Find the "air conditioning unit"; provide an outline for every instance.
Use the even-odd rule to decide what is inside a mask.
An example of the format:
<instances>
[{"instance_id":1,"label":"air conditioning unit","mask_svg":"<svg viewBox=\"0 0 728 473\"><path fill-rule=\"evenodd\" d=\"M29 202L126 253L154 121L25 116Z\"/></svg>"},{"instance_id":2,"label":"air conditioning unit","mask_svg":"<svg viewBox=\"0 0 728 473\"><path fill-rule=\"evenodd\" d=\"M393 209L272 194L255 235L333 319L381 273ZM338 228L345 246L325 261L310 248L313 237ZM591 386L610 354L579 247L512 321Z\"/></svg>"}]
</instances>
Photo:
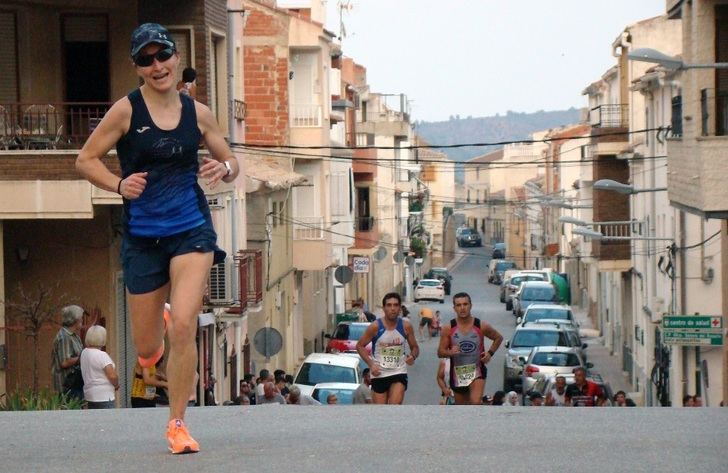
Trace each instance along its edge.
<instances>
[{"instance_id":1,"label":"air conditioning unit","mask_svg":"<svg viewBox=\"0 0 728 473\"><path fill-rule=\"evenodd\" d=\"M229 257L224 262L211 266L208 289L209 299L210 304L217 305L223 305L232 304L234 300L232 278L233 263Z\"/></svg>"}]
</instances>

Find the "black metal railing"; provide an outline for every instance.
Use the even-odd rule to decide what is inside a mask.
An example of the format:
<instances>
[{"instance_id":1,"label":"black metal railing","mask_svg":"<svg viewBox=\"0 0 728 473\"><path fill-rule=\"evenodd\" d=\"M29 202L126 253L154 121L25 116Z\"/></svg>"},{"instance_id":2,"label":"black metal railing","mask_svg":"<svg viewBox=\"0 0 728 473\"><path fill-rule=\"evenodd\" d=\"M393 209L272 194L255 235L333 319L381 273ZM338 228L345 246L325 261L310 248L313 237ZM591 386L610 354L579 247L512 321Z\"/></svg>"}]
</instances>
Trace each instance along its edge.
<instances>
[{"instance_id":1,"label":"black metal railing","mask_svg":"<svg viewBox=\"0 0 728 473\"><path fill-rule=\"evenodd\" d=\"M728 91L717 90L712 88L708 88L700 90L700 104L701 136L724 136L728 135Z\"/></svg>"},{"instance_id":2,"label":"black metal railing","mask_svg":"<svg viewBox=\"0 0 728 473\"><path fill-rule=\"evenodd\" d=\"M83 103L62 102L58 103L0 103L0 149L79 149L90 135L112 104L108 103Z\"/></svg>"},{"instance_id":3,"label":"black metal railing","mask_svg":"<svg viewBox=\"0 0 728 473\"><path fill-rule=\"evenodd\" d=\"M682 137L682 97L678 95L672 98L671 130L673 137Z\"/></svg>"},{"instance_id":4,"label":"black metal railing","mask_svg":"<svg viewBox=\"0 0 728 473\"><path fill-rule=\"evenodd\" d=\"M606 104L592 108L590 112L590 123L593 127L600 128L628 128L629 124L628 115L628 104Z\"/></svg>"}]
</instances>

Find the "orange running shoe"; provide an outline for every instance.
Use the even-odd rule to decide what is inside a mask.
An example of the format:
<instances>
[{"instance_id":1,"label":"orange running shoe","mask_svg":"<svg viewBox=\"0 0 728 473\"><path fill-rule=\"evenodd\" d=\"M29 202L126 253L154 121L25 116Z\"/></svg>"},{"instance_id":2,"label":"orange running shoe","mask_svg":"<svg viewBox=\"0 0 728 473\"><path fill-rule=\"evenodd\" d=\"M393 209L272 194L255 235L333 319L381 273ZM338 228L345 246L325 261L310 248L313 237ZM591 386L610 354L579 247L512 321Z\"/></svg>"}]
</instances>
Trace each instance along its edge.
<instances>
[{"instance_id":1,"label":"orange running shoe","mask_svg":"<svg viewBox=\"0 0 728 473\"><path fill-rule=\"evenodd\" d=\"M199 452L199 443L192 438L189 433L184 422L180 419L174 419L169 421L166 435L171 453L176 454L194 453Z\"/></svg>"}]
</instances>

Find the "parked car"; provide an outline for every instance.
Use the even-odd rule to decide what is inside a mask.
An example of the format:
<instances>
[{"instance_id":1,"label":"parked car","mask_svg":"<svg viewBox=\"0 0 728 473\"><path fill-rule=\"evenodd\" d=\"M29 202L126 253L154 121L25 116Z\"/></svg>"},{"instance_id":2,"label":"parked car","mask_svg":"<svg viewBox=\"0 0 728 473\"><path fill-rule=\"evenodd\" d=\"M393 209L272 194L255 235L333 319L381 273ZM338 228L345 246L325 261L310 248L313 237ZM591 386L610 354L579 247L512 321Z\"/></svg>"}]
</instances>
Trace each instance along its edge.
<instances>
[{"instance_id":1,"label":"parked car","mask_svg":"<svg viewBox=\"0 0 728 473\"><path fill-rule=\"evenodd\" d=\"M353 404L353 394L359 386L359 384L347 383L340 383L320 383L315 386L312 392L311 396L322 404L326 406L328 396L333 393L337 398L337 404L341 404L348 405Z\"/></svg>"},{"instance_id":2,"label":"parked car","mask_svg":"<svg viewBox=\"0 0 728 473\"><path fill-rule=\"evenodd\" d=\"M490 260L488 268L488 282L496 284L500 284L501 281L505 272L510 269L516 269L517 265L513 261L496 259L497 260Z\"/></svg>"},{"instance_id":3,"label":"parked car","mask_svg":"<svg viewBox=\"0 0 728 473\"><path fill-rule=\"evenodd\" d=\"M506 247L505 243L495 243L494 248L492 254L492 258L495 259L504 259L506 256Z\"/></svg>"},{"instance_id":4,"label":"parked car","mask_svg":"<svg viewBox=\"0 0 728 473\"><path fill-rule=\"evenodd\" d=\"M482 246L482 240L480 234L475 229L469 228L465 228L460 231L460 234L457 238L457 242L459 247L470 246Z\"/></svg>"},{"instance_id":5,"label":"parked car","mask_svg":"<svg viewBox=\"0 0 728 473\"><path fill-rule=\"evenodd\" d=\"M506 305L506 310L513 310L513 298L520 287L522 283L530 281L544 281L544 274L537 272L531 272L523 271L512 275L507 284L504 283L502 300Z\"/></svg>"},{"instance_id":6,"label":"parked car","mask_svg":"<svg viewBox=\"0 0 728 473\"><path fill-rule=\"evenodd\" d=\"M533 303L556 303L558 295L555 288L550 282L540 281L529 281L523 282L513 298L513 312L516 317L522 317L526 309Z\"/></svg>"},{"instance_id":7,"label":"parked car","mask_svg":"<svg viewBox=\"0 0 728 473\"><path fill-rule=\"evenodd\" d=\"M446 295L450 295L451 291L452 275L448 272L447 268L439 267L433 267L425 274L424 279L437 279L442 281L445 292Z\"/></svg>"},{"instance_id":8,"label":"parked car","mask_svg":"<svg viewBox=\"0 0 728 473\"><path fill-rule=\"evenodd\" d=\"M539 347L534 347L528 357L519 357L519 360L523 362L523 367L521 383L522 392L526 393L530 391L537 380L543 376L573 374L573 370L580 367L587 369L592 367L591 363L586 363L581 357L577 348L569 347L548 346L546 347L541 346Z\"/></svg>"},{"instance_id":9,"label":"parked car","mask_svg":"<svg viewBox=\"0 0 728 473\"><path fill-rule=\"evenodd\" d=\"M329 340L325 349L326 353L357 353L356 344L359 339L370 324L367 322L340 322L332 335L324 334ZM366 346L368 352L371 354L371 343Z\"/></svg>"},{"instance_id":10,"label":"parked car","mask_svg":"<svg viewBox=\"0 0 728 473\"><path fill-rule=\"evenodd\" d=\"M542 323L550 322L559 323L568 323L577 327L579 326L570 307L566 305L544 304L531 304L524 313L523 317L516 318L517 323L522 325L528 323L533 323L537 322Z\"/></svg>"},{"instance_id":11,"label":"parked car","mask_svg":"<svg viewBox=\"0 0 728 473\"><path fill-rule=\"evenodd\" d=\"M421 279L415 288L414 295L414 302L418 302L421 300L435 300L444 303L445 296L445 292L443 284L439 279Z\"/></svg>"},{"instance_id":12,"label":"parked car","mask_svg":"<svg viewBox=\"0 0 728 473\"><path fill-rule=\"evenodd\" d=\"M303 394L311 395L316 384L330 382L339 382L357 384L361 383L361 374L359 368L359 357L350 356L342 354L311 353L307 356L297 371L294 380L294 385L298 386Z\"/></svg>"},{"instance_id":13,"label":"parked car","mask_svg":"<svg viewBox=\"0 0 728 473\"><path fill-rule=\"evenodd\" d=\"M515 331L512 340L506 341L505 345L507 350L504 362L504 370L503 389L506 391L512 390L516 385L520 383L523 367L523 362L518 358L528 356L533 348L539 346L550 346L573 347L574 339L570 337L567 329L553 325L547 325L533 324L535 325L518 326Z\"/></svg>"}]
</instances>

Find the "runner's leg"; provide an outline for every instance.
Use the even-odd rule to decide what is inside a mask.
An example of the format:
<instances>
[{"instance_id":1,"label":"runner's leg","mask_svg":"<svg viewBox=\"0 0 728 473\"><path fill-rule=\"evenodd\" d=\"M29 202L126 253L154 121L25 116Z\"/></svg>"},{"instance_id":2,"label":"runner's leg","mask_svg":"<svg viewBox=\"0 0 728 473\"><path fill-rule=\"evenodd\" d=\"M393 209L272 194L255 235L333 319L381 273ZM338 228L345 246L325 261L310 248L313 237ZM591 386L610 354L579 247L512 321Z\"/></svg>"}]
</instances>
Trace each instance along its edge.
<instances>
[{"instance_id":1,"label":"runner's leg","mask_svg":"<svg viewBox=\"0 0 728 473\"><path fill-rule=\"evenodd\" d=\"M163 308L169 294L170 285L168 283L152 292L141 294L132 294L127 291L131 321L132 336L138 356L145 359L153 357L159 350L162 345L164 334Z\"/></svg>"},{"instance_id":2,"label":"runner's leg","mask_svg":"<svg viewBox=\"0 0 728 473\"><path fill-rule=\"evenodd\" d=\"M201 306L209 271L212 265L213 253L189 253L175 256L170 263L172 317L168 330L170 349L167 371L169 387L170 419L183 419L196 371L197 361L197 350L195 339L198 324L197 319Z\"/></svg>"},{"instance_id":3,"label":"runner's leg","mask_svg":"<svg viewBox=\"0 0 728 473\"><path fill-rule=\"evenodd\" d=\"M466 405L470 404L470 396L469 392L454 392L455 404L458 405Z\"/></svg>"},{"instance_id":4,"label":"runner's leg","mask_svg":"<svg viewBox=\"0 0 728 473\"><path fill-rule=\"evenodd\" d=\"M478 405L482 404L482 397L484 392L485 384L485 379L478 378L472 381L470 385L469 394L469 403L472 405Z\"/></svg>"},{"instance_id":5,"label":"runner's leg","mask_svg":"<svg viewBox=\"0 0 728 473\"><path fill-rule=\"evenodd\" d=\"M379 393L372 391L372 399L374 404L387 404L388 402L388 392L380 393Z\"/></svg>"},{"instance_id":6,"label":"runner's leg","mask_svg":"<svg viewBox=\"0 0 728 473\"><path fill-rule=\"evenodd\" d=\"M404 399L405 393L405 387L403 383L399 382L395 382L389 387L388 394L388 404L402 404Z\"/></svg>"}]
</instances>

